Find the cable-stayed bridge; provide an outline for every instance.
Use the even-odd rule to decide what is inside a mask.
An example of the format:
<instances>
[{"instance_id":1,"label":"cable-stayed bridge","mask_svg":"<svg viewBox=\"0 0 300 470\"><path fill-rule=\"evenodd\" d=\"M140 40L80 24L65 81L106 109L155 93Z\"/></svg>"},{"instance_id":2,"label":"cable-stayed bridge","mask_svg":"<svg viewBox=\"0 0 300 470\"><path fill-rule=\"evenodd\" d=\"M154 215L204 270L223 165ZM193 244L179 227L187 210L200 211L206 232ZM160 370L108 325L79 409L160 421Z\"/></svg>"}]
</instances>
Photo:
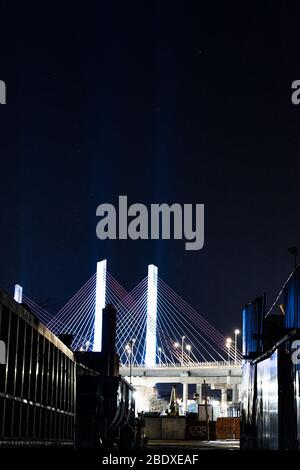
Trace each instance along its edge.
<instances>
[{"instance_id":1,"label":"cable-stayed bridge","mask_svg":"<svg viewBox=\"0 0 300 470\"><path fill-rule=\"evenodd\" d=\"M216 364L232 362L239 364L242 358L241 353L234 343L228 344L228 340L197 311L192 307L163 281L157 274L157 268L152 265L148 266L148 276L141 280L135 288L128 292L121 285L106 269L106 261L98 263L98 272L93 275L56 314L52 315L38 304L23 294L22 299L43 323L55 334L69 333L74 336L72 349L101 350L101 345L93 346L97 340L97 328L101 330L101 321L97 323L97 309L102 310L107 303L113 304L117 311L117 331L116 346L121 365L146 366L180 365L193 366L208 363ZM97 275L101 277L97 281Z\"/></svg>"},{"instance_id":2,"label":"cable-stayed bridge","mask_svg":"<svg viewBox=\"0 0 300 470\"><path fill-rule=\"evenodd\" d=\"M25 302L35 315L56 335L67 333L73 335L72 350L101 351L102 337L102 309L108 304L112 304L117 310L116 348L120 358L121 374L129 377L134 385L152 386L158 382L182 382L187 389L189 383L197 383L201 398L201 385L206 378L212 386L219 386L224 391L229 386L236 389L241 380L241 365L242 356L235 341L227 339L195 309L180 296L163 280L158 275L158 268L153 265L148 265L148 275L137 284L131 291L127 291L107 270L107 262L104 260L97 263L97 271L56 314L51 314L37 303L23 294L21 287L17 285L15 289L15 300Z\"/></svg>"}]
</instances>

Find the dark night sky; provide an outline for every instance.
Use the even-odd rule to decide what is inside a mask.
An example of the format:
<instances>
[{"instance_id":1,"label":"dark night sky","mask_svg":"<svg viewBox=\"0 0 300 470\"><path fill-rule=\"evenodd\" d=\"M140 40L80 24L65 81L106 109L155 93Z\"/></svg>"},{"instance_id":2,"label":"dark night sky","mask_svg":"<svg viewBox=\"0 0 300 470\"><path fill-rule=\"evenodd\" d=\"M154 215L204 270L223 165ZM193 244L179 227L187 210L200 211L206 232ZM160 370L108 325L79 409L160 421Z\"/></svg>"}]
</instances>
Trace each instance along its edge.
<instances>
[{"instance_id":1,"label":"dark night sky","mask_svg":"<svg viewBox=\"0 0 300 470\"><path fill-rule=\"evenodd\" d=\"M0 79L6 80L8 105L0 107L0 154L1 158L0 211L0 285L11 291L16 281L23 285L27 295L48 305L53 310L60 306L94 273L97 259L108 258L110 272L127 288L131 288L145 276L148 262L157 264L162 278L210 321L227 335L239 324L242 306L263 290L267 291L270 303L290 272L292 261L287 252L287 246L299 243L299 138L300 108L291 103L291 82L300 78L299 55L300 8L282 1L279 8L274 1L212 4L200 1L126 1L68 2L55 6L54 2L21 3L16 6L8 1L0 1L1 30ZM184 241L99 241L96 237L96 207L103 202L116 203L120 194L127 194L131 203L205 203L205 246L200 252L184 251Z\"/></svg>"}]
</instances>

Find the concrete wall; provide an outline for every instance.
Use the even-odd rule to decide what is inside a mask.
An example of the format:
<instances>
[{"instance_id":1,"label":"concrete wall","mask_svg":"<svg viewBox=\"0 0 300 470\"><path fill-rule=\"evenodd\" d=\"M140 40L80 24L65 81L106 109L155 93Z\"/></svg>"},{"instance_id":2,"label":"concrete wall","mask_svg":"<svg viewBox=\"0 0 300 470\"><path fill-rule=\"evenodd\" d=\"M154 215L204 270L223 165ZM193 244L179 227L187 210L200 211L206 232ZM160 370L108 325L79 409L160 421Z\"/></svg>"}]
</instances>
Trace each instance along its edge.
<instances>
[{"instance_id":1,"label":"concrete wall","mask_svg":"<svg viewBox=\"0 0 300 470\"><path fill-rule=\"evenodd\" d=\"M207 432L205 432L206 422L187 419L184 416L175 418L163 417L158 416L156 417L145 417L145 435L151 440L176 440L193 439L202 440L207 438ZM239 418L218 418L216 422L210 422L210 439L240 439L240 422Z\"/></svg>"},{"instance_id":2,"label":"concrete wall","mask_svg":"<svg viewBox=\"0 0 300 470\"><path fill-rule=\"evenodd\" d=\"M162 423L162 439L166 440L170 439L174 440L178 439L179 440L185 439L186 427L186 421L185 417L169 418L165 417L167 418L161 417Z\"/></svg>"},{"instance_id":3,"label":"concrete wall","mask_svg":"<svg viewBox=\"0 0 300 470\"><path fill-rule=\"evenodd\" d=\"M153 439L156 440L161 439L161 417L145 417L145 434L149 439Z\"/></svg>"},{"instance_id":4,"label":"concrete wall","mask_svg":"<svg viewBox=\"0 0 300 470\"><path fill-rule=\"evenodd\" d=\"M149 439L160 440L181 440L185 439L186 429L186 418L184 417L171 418L167 417L145 417L145 434Z\"/></svg>"}]
</instances>

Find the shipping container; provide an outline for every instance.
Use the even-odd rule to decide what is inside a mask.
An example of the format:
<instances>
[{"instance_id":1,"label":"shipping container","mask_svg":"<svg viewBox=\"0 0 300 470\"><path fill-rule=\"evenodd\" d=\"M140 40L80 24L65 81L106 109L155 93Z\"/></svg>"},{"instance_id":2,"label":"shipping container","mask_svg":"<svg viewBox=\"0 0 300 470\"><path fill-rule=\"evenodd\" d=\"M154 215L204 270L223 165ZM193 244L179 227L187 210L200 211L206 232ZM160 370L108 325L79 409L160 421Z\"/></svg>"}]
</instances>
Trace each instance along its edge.
<instances>
[{"instance_id":1,"label":"shipping container","mask_svg":"<svg viewBox=\"0 0 300 470\"><path fill-rule=\"evenodd\" d=\"M243 364L242 397L241 430L241 449L274 450L299 450L299 415L299 364L295 363L297 352L296 345L300 343L300 331L296 329L292 330L285 330L285 335L278 340L278 332L274 332L273 346L254 359L244 359ZM270 344L270 338L265 326L274 325L274 321L264 322L264 329L261 336L268 339L263 344Z\"/></svg>"},{"instance_id":2,"label":"shipping container","mask_svg":"<svg viewBox=\"0 0 300 470\"><path fill-rule=\"evenodd\" d=\"M285 320L284 322L285 328L300 328L300 275L300 266L295 271L293 275L285 287L284 292L284 300Z\"/></svg>"},{"instance_id":3,"label":"shipping container","mask_svg":"<svg viewBox=\"0 0 300 470\"><path fill-rule=\"evenodd\" d=\"M257 449L278 449L279 445L279 438L278 433L279 429L278 422L279 417L278 400L278 352L277 350L268 358L257 363Z\"/></svg>"},{"instance_id":4,"label":"shipping container","mask_svg":"<svg viewBox=\"0 0 300 470\"><path fill-rule=\"evenodd\" d=\"M284 287L282 294L278 298L276 303L268 314L265 314L265 300L261 301L256 299L243 310L243 366L241 413L241 449L300 450L300 316L299 312L300 280L300 268L297 267Z\"/></svg>"},{"instance_id":5,"label":"shipping container","mask_svg":"<svg viewBox=\"0 0 300 470\"><path fill-rule=\"evenodd\" d=\"M245 358L250 358L262 352L262 335L264 312L265 298L266 297L262 296L257 298L251 303L246 306L243 311L243 321L242 344L242 353Z\"/></svg>"}]
</instances>

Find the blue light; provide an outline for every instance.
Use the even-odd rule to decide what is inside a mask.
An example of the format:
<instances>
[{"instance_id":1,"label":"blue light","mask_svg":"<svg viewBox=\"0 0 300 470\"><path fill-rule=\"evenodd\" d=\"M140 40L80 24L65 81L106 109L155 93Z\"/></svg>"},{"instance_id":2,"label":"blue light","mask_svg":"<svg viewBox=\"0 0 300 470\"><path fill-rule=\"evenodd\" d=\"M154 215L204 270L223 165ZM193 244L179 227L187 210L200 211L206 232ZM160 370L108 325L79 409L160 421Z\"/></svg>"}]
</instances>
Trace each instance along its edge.
<instances>
[{"instance_id":1,"label":"blue light","mask_svg":"<svg viewBox=\"0 0 300 470\"><path fill-rule=\"evenodd\" d=\"M23 290L22 286L21 286L17 284L15 286L14 296L14 300L19 303L22 303Z\"/></svg>"},{"instance_id":2,"label":"blue light","mask_svg":"<svg viewBox=\"0 0 300 470\"><path fill-rule=\"evenodd\" d=\"M157 284L158 268L153 265L148 265L148 284L147 307L147 321L146 342L146 346L145 363L146 367L151 367L155 366L156 362L156 334L157 312Z\"/></svg>"},{"instance_id":3,"label":"blue light","mask_svg":"<svg viewBox=\"0 0 300 470\"><path fill-rule=\"evenodd\" d=\"M106 280L107 260L103 260L97 263L96 288L95 312L94 335L93 352L101 352L102 348L102 311L105 307L106 295Z\"/></svg>"}]
</instances>

